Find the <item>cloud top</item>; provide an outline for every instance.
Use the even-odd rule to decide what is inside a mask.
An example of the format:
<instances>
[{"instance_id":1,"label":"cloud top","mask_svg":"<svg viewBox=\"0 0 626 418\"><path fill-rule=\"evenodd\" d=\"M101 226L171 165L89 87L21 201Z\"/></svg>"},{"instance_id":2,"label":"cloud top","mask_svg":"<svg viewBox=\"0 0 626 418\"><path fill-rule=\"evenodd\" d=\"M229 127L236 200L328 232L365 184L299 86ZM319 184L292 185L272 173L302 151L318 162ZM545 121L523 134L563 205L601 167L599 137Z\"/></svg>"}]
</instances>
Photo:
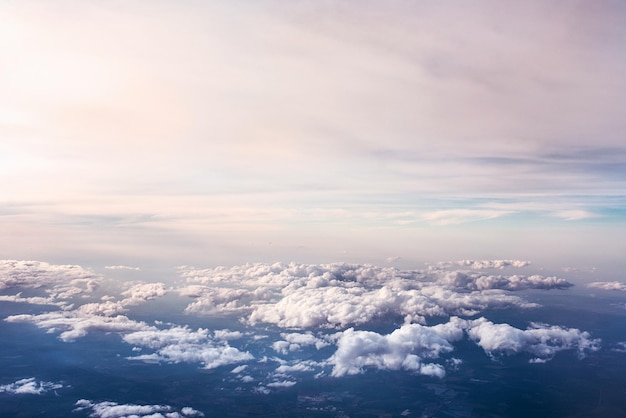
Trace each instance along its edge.
<instances>
[{"instance_id":1,"label":"cloud top","mask_svg":"<svg viewBox=\"0 0 626 418\"><path fill-rule=\"evenodd\" d=\"M616 281L613 281L609 282L594 282L590 283L587 285L589 288L593 288L605 290L626 291L626 284Z\"/></svg>"},{"instance_id":2,"label":"cloud top","mask_svg":"<svg viewBox=\"0 0 626 418\"><path fill-rule=\"evenodd\" d=\"M0 393L5 393L17 395L22 395L26 394L35 395L41 395L49 391L59 389L63 387L63 384L44 381L39 381L32 377L30 378L25 378L9 384L4 385L0 385Z\"/></svg>"},{"instance_id":3,"label":"cloud top","mask_svg":"<svg viewBox=\"0 0 626 418\"><path fill-rule=\"evenodd\" d=\"M173 418L196 417L204 417L203 413L190 407L183 407L178 411L168 405L149 405L127 404L121 404L111 401L95 402L85 399L81 399L76 402L74 412L86 411L91 411L90 417L103 418L128 418L132 417L143 418Z\"/></svg>"}]
</instances>

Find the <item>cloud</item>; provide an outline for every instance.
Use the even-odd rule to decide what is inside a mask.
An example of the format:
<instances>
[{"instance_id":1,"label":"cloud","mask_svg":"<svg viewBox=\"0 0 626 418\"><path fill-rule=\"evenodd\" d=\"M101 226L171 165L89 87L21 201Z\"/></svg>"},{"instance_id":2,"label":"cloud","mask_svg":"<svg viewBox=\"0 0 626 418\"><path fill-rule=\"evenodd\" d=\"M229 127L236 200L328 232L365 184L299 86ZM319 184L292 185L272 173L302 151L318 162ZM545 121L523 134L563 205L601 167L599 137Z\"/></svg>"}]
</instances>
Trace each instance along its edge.
<instances>
[{"instance_id":1,"label":"cloud","mask_svg":"<svg viewBox=\"0 0 626 418\"><path fill-rule=\"evenodd\" d=\"M226 329L222 329L224 330L215 330L214 333L214 337L215 339L228 341L231 340L235 340L243 338L245 334L239 331L233 331Z\"/></svg>"},{"instance_id":2,"label":"cloud","mask_svg":"<svg viewBox=\"0 0 626 418\"><path fill-rule=\"evenodd\" d=\"M96 274L77 265L56 265L38 261L0 260L0 289L13 288L11 287L34 288L69 283L76 281L87 280L93 280L99 277Z\"/></svg>"},{"instance_id":3,"label":"cloud","mask_svg":"<svg viewBox=\"0 0 626 418\"><path fill-rule=\"evenodd\" d=\"M161 283L142 283L134 285L120 294L126 297L124 303L127 305L132 305L137 304L163 296L166 294L165 284Z\"/></svg>"},{"instance_id":4,"label":"cloud","mask_svg":"<svg viewBox=\"0 0 626 418\"><path fill-rule=\"evenodd\" d=\"M607 290L626 291L626 284L620 282L614 281L610 282L593 282L588 284L587 287L600 289Z\"/></svg>"},{"instance_id":5,"label":"cloud","mask_svg":"<svg viewBox=\"0 0 626 418\"><path fill-rule=\"evenodd\" d=\"M223 341L217 343L209 331L201 328L193 331L186 327L175 326L165 329L159 329L144 322L134 321L123 315L111 316L102 316L101 312L93 313L86 309L80 309L84 306L92 307L90 303L72 311L51 312L37 315L25 314L8 316L5 321L15 323L26 322L51 331L61 330L59 337L63 342L71 342L86 336L91 332L117 333L122 335L122 340L129 344L154 350L153 354L143 354L131 357L128 359L149 362L168 362L177 363L182 362L201 363L203 367L209 369L225 365L247 361L254 358L250 353L240 351ZM229 336L222 330L217 332L216 339L235 336L231 332ZM96 304L97 308L106 304Z\"/></svg>"},{"instance_id":6,"label":"cloud","mask_svg":"<svg viewBox=\"0 0 626 418\"><path fill-rule=\"evenodd\" d=\"M185 309L189 313L241 313L249 324L270 323L286 328L331 327L339 328L366 323L387 316L402 316L408 321L424 322L425 317L475 314L487 308L522 307L535 307L517 296L492 290L500 288L508 290L537 287L566 287L567 283L560 279L542 278L535 276L531 278L501 276L498 280L481 279L476 286L469 286L469 279L461 286L455 286L453 281L437 271L400 270L392 267L340 263L315 265L309 264L248 264L241 266L207 269L181 268L181 275L190 285L183 287L181 293L197 298ZM283 343L278 343L280 351L286 349Z\"/></svg>"},{"instance_id":7,"label":"cloud","mask_svg":"<svg viewBox=\"0 0 626 418\"><path fill-rule=\"evenodd\" d=\"M599 197L588 212L599 213L625 204L609 196L623 196L624 122L618 110L625 108L622 13L615 1L593 9L583 1L553 6L537 1L515 3L506 14L490 0L461 8L446 3L425 7L413 2L311 5L307 2L236 4L194 2L184 7L171 2L153 11L148 1L134 4L108 3L94 8L50 5L35 9L16 1L3 6L3 71L1 104L3 167L5 210L18 213L0 220L11 233L3 247L26 253L33 247L40 254L94 254L104 248L122 255L130 248L157 259L180 256L201 260L211 252L211 264L245 258L251 251L269 260L273 253L259 248L257 238L282 228L279 244L293 255L302 242L314 244L315 260L331 256L336 247L366 249L368 240L359 232L385 222L384 254L414 254L419 245L403 238L405 228L385 216L411 208L421 222L450 224L502 217L516 210L473 208L467 200L505 200L514 206L528 199L550 201L566 199L587 207L591 193ZM428 247L461 245L451 228L444 235L436 234ZM381 214L364 228L357 228L344 214ZM225 24L233 12L247 16L245 26ZM316 228L309 228L309 208L323 213ZM518 241L505 234L490 246ZM235 250L218 252L223 244L232 242ZM33 68L47 68L46 77L40 77ZM565 213L567 219L580 218L580 213ZM202 243L184 248L182 241ZM201 21L212 30L198 30ZM213 77L188 77L195 72ZM174 54L181 65L170 65ZM104 12L110 19L94 19ZM307 229L315 238L302 237ZM140 15L142 31L135 29ZM78 223L85 233L75 234Z\"/></svg>"},{"instance_id":8,"label":"cloud","mask_svg":"<svg viewBox=\"0 0 626 418\"><path fill-rule=\"evenodd\" d=\"M185 311L189 313L210 314L223 314L243 312L252 309L252 305L258 301L267 301L273 297L272 293L262 287L254 290L250 290L238 288L216 287L193 285L179 289L182 295L194 297L197 300L187 306Z\"/></svg>"},{"instance_id":9,"label":"cloud","mask_svg":"<svg viewBox=\"0 0 626 418\"><path fill-rule=\"evenodd\" d=\"M442 274L439 280L440 283L458 288L463 288L471 290L478 290L499 289L513 291L532 289L541 289L545 290L554 289L565 289L574 285L563 278L552 277L547 277L539 275L525 276L511 275L513 276L488 276L476 274L469 274L458 272L447 272Z\"/></svg>"},{"instance_id":10,"label":"cloud","mask_svg":"<svg viewBox=\"0 0 626 418\"><path fill-rule=\"evenodd\" d=\"M121 265L109 265L105 266L105 269L112 270L130 270L137 271L142 270L138 267L134 267Z\"/></svg>"},{"instance_id":11,"label":"cloud","mask_svg":"<svg viewBox=\"0 0 626 418\"><path fill-rule=\"evenodd\" d=\"M153 362L162 362L178 363L182 362L193 363L200 363L205 369L210 369L225 365L244 362L255 358L248 352L243 352L229 345L225 342L216 342L212 339L211 334L208 330L200 328L194 331L186 327L175 326L168 329L146 329L126 334L122 337L125 342L131 345L145 347L156 351L151 354L145 354L129 357L130 360Z\"/></svg>"},{"instance_id":12,"label":"cloud","mask_svg":"<svg viewBox=\"0 0 626 418\"><path fill-rule=\"evenodd\" d=\"M78 296L89 294L98 288L101 278L96 274L77 265L56 265L38 261L0 260L0 289L27 288L44 289L48 296L47 302L42 299L32 299L34 303L46 302L47 304L66 305L65 300ZM18 300L14 301L29 302L24 299Z\"/></svg>"},{"instance_id":13,"label":"cloud","mask_svg":"<svg viewBox=\"0 0 626 418\"><path fill-rule=\"evenodd\" d=\"M51 390L61 389L63 385L59 383L48 382L44 381L38 381L33 377L19 380L13 383L5 385L0 385L0 393L5 393L19 395L25 394L40 395Z\"/></svg>"},{"instance_id":14,"label":"cloud","mask_svg":"<svg viewBox=\"0 0 626 418\"><path fill-rule=\"evenodd\" d=\"M36 315L28 314L24 314L12 315L6 318L5 321L15 323L33 323L38 327L54 331L61 330L59 337L62 341L71 342L83 337L94 331L120 333L137 331L150 328L145 322L139 322L132 320L127 317L122 315L112 316L104 316L87 314L78 310L72 311L50 312Z\"/></svg>"},{"instance_id":15,"label":"cloud","mask_svg":"<svg viewBox=\"0 0 626 418\"><path fill-rule=\"evenodd\" d=\"M163 283L141 283L133 285L125 291L121 292L121 296L125 296L125 298L115 301L115 297L110 296L103 302L96 302L83 304L76 308L76 312L89 315L99 315L110 316L119 314L127 311L129 307L139 305L145 302L165 295L167 292Z\"/></svg>"},{"instance_id":16,"label":"cloud","mask_svg":"<svg viewBox=\"0 0 626 418\"><path fill-rule=\"evenodd\" d=\"M625 353L626 353L626 342L619 342L615 344L615 345L611 350L616 352Z\"/></svg>"},{"instance_id":17,"label":"cloud","mask_svg":"<svg viewBox=\"0 0 626 418\"><path fill-rule=\"evenodd\" d=\"M429 265L429 267L434 268L448 269L453 266L457 266L469 268L473 270L494 269L503 269L506 267L511 267L520 268L525 267L531 264L531 261L520 260L461 260L453 262L440 262L434 265Z\"/></svg>"},{"instance_id":18,"label":"cloud","mask_svg":"<svg viewBox=\"0 0 626 418\"><path fill-rule=\"evenodd\" d=\"M309 372L313 371L316 368L323 366L324 364L313 361L294 360L291 365L287 362L280 364L275 370L276 375L283 375L296 372L296 373Z\"/></svg>"},{"instance_id":19,"label":"cloud","mask_svg":"<svg viewBox=\"0 0 626 418\"><path fill-rule=\"evenodd\" d=\"M133 347L128 360L152 363L195 363L206 369L230 365L234 381L262 383L253 389L263 394L273 388L292 387L298 380L293 376L302 373L339 377L363 373L369 370L399 370L439 378L460 367L462 360L452 355L458 342L469 339L493 359L509 355L526 355L534 363L547 362L563 350L576 350L580 356L599 350L601 341L578 329L535 323L524 329L476 317L485 311L497 309L523 309L537 307L513 292L526 289L564 289L572 284L556 277L509 274L486 275L476 270L526 266L529 262L517 260L463 260L433 265L423 270L404 270L393 267L343 263L323 264L251 264L210 269L179 268L184 282L180 287L167 288L164 283L126 283L119 294L76 306L62 303L60 311L11 315L4 320L13 323L28 323L58 334L61 341L72 342L93 332L118 334L123 342ZM248 328L240 330L195 328L156 321L151 325L119 314L130 307L164 296L169 291L194 299L184 311L188 314L228 315ZM67 283L79 283L84 291L89 291L81 268L49 267L29 262L29 266L13 264L27 279L18 281L28 287L41 285L41 277L59 270L67 272L48 288L66 288ZM137 409L136 415L175 416L183 413L172 409L149 412L154 405L120 405L111 403L84 401L79 407L95 414ZM245 349L248 345L278 352L278 357L257 359L258 363L275 362L277 368L261 376L254 367L255 356ZM383 321L404 324L387 335L366 329ZM12 385L23 384L23 391L45 389L45 384L26 379ZM622 286L616 282L596 282L589 286L611 289ZM263 323L279 328L268 327L260 334L257 325ZM311 360L312 349L320 350L316 355L326 359ZM34 264L45 272L40 275L31 271ZM20 293L1 299L19 301ZM55 296L48 296L41 301L56 301ZM6 393L13 386L4 385Z\"/></svg>"},{"instance_id":20,"label":"cloud","mask_svg":"<svg viewBox=\"0 0 626 418\"><path fill-rule=\"evenodd\" d=\"M231 373L238 374L244 371L248 366L249 365L242 365L235 367L232 371L231 369Z\"/></svg>"},{"instance_id":21,"label":"cloud","mask_svg":"<svg viewBox=\"0 0 626 418\"><path fill-rule=\"evenodd\" d=\"M533 356L530 362L539 363L550 361L559 351L576 350L581 357L587 353L600 350L601 339L592 339L589 333L576 329L537 323L532 323L528 329L522 330L505 323L495 324L482 317L475 320L466 320L453 316L449 322L429 327L417 324L406 324L389 334L382 335L372 331L356 331L351 328L338 334L337 350L326 362L334 367L331 374L336 377L362 373L369 368L384 370L405 370L420 374L441 377L445 376L446 371L444 365L437 362L442 356L455 350L453 343L460 341L466 335L491 356L527 353ZM460 365L460 360L452 358L449 363L454 370Z\"/></svg>"},{"instance_id":22,"label":"cloud","mask_svg":"<svg viewBox=\"0 0 626 418\"><path fill-rule=\"evenodd\" d=\"M585 219L596 218L601 215L585 210L564 210L562 211L553 212L553 216L569 221L583 220Z\"/></svg>"},{"instance_id":23,"label":"cloud","mask_svg":"<svg viewBox=\"0 0 626 418\"><path fill-rule=\"evenodd\" d=\"M389 334L383 335L370 331L356 331L352 328L342 332L338 339L336 352L328 359L328 363L333 365L332 375L338 377L362 373L365 368L374 368L382 370L407 370L420 374L441 377L445 376L445 370L442 365L429 362L438 358L442 354L450 352L454 349L451 342L460 340L463 336L462 322L454 317L449 323L428 327L417 324L411 324L405 325Z\"/></svg>"},{"instance_id":24,"label":"cloud","mask_svg":"<svg viewBox=\"0 0 626 418\"><path fill-rule=\"evenodd\" d=\"M90 416L98 418L128 418L132 417L143 418L172 418L195 417L203 417L203 413L190 407L182 407L178 413L173 407L166 405L149 405L127 404L119 404L115 402L107 401L95 403L91 400L81 399L75 403L74 413L86 410L91 410Z\"/></svg>"},{"instance_id":25,"label":"cloud","mask_svg":"<svg viewBox=\"0 0 626 418\"><path fill-rule=\"evenodd\" d=\"M31 323L52 332L60 332L59 339L68 343L85 336L92 332L119 333L124 341L133 345L155 350L153 354L143 354L130 358L134 360L176 362L197 362L208 368L250 360L252 356L228 345L225 341L240 338L244 335L240 331L218 330L213 334L203 328L193 331L186 327L173 326L168 329L159 329L144 322L131 320L126 316L119 314L128 308L165 295L167 291L163 283L134 283L120 294L119 300L109 296L106 301L86 303L74 308L70 305L62 305L63 310L38 314L21 314L8 316L5 321L15 323ZM18 271L7 275L12 278L21 278L11 282L13 286L39 286L45 284L44 280L50 276L55 280L56 288L66 289L66 281L73 285L78 281L82 283L85 271L77 266L52 266L35 262L9 262L4 264L5 268L13 267ZM48 299L20 298L19 294L4 298L7 300L37 302L53 302L54 296ZM32 269L38 269L34 274Z\"/></svg>"},{"instance_id":26,"label":"cloud","mask_svg":"<svg viewBox=\"0 0 626 418\"><path fill-rule=\"evenodd\" d=\"M437 225L451 225L492 219L515 213L511 211L496 210L490 209L451 209L447 210L442 210L425 213L423 216L424 220Z\"/></svg>"},{"instance_id":27,"label":"cloud","mask_svg":"<svg viewBox=\"0 0 626 418\"><path fill-rule=\"evenodd\" d=\"M504 354L508 355L526 352L536 357L532 361L539 362L549 360L558 352L563 350L576 349L580 356L584 356L585 352L600 350L600 339L591 339L589 332L583 332L577 329L534 323L526 330L521 330L506 324L495 324L483 318L468 322L468 336L490 355Z\"/></svg>"},{"instance_id":28,"label":"cloud","mask_svg":"<svg viewBox=\"0 0 626 418\"><path fill-rule=\"evenodd\" d=\"M293 381L285 380L281 381L277 381L266 384L267 387L276 388L286 388L294 386L297 382Z\"/></svg>"},{"instance_id":29,"label":"cloud","mask_svg":"<svg viewBox=\"0 0 626 418\"><path fill-rule=\"evenodd\" d=\"M281 336L285 339L281 341L277 341L272 344L272 348L279 353L286 354L291 351L295 351L299 350L303 347L310 346L315 346L318 350L331 344L326 340L316 337L311 333L282 333Z\"/></svg>"},{"instance_id":30,"label":"cloud","mask_svg":"<svg viewBox=\"0 0 626 418\"><path fill-rule=\"evenodd\" d=\"M13 295L0 295L0 301L6 301L20 303L24 303L44 305L54 305L62 307L66 306L66 302L58 302L55 298L51 297L42 297L38 296L30 297L22 297L20 292L19 294Z\"/></svg>"}]
</instances>

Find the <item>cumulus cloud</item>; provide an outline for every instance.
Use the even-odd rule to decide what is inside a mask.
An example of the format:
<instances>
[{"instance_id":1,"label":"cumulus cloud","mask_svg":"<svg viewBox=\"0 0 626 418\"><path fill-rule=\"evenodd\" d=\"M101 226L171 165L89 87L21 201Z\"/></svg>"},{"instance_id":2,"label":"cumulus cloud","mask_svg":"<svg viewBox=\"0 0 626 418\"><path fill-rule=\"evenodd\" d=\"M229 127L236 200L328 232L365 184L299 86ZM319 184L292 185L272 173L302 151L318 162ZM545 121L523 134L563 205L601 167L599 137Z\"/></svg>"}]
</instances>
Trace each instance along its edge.
<instances>
[{"instance_id":1,"label":"cumulus cloud","mask_svg":"<svg viewBox=\"0 0 626 418\"><path fill-rule=\"evenodd\" d=\"M281 363L275 370L275 375L285 375L291 373L296 373L309 372L314 370L319 367L323 366L324 364L309 360L306 361L297 360L292 362L279 362Z\"/></svg>"},{"instance_id":2,"label":"cumulus cloud","mask_svg":"<svg viewBox=\"0 0 626 418\"><path fill-rule=\"evenodd\" d=\"M266 302L272 299L274 293L262 287L252 290L238 288L216 287L193 285L178 289L182 295L196 298L196 301L187 306L186 312L190 313L213 314L228 314L241 312L245 312L251 309L253 305L259 302Z\"/></svg>"},{"instance_id":3,"label":"cumulus cloud","mask_svg":"<svg viewBox=\"0 0 626 418\"><path fill-rule=\"evenodd\" d=\"M36 288L55 285L83 280L94 280L99 277L92 272L76 265L55 265L39 261L0 260L0 289L4 289L13 287L32 288Z\"/></svg>"},{"instance_id":4,"label":"cumulus cloud","mask_svg":"<svg viewBox=\"0 0 626 418\"><path fill-rule=\"evenodd\" d=\"M145 302L165 295L167 291L163 283L142 283L133 285L127 290L122 292L120 296L125 296L125 298L115 301L115 297L110 296L106 297L104 302L96 302L84 304L75 309L77 312L89 315L101 315L110 316L119 314L127 311L129 307L139 305Z\"/></svg>"},{"instance_id":5,"label":"cumulus cloud","mask_svg":"<svg viewBox=\"0 0 626 418\"><path fill-rule=\"evenodd\" d=\"M75 404L74 412L78 412L86 410L91 410L90 416L98 418L128 418L132 417L141 418L172 418L195 417L203 417L203 413L190 407L184 407L177 411L172 407L168 405L149 405L127 404L119 404L115 402L108 401L95 403L92 401L84 399L80 399Z\"/></svg>"},{"instance_id":6,"label":"cumulus cloud","mask_svg":"<svg viewBox=\"0 0 626 418\"><path fill-rule=\"evenodd\" d=\"M577 350L580 355L599 349L600 341L580 330L534 323L524 330L505 324L495 324L484 318L472 319L486 310L536 307L512 292L527 289L563 289L573 285L561 278L530 275L485 274L475 270L525 267L529 262L518 260L463 260L451 263L440 263L423 270L402 270L397 268L345 263L323 264L249 264L227 268L201 269L181 267L180 273L185 282L181 287L169 289L162 283L128 283L120 294L77 306L62 304L61 310L47 313L12 315L4 320L15 323L31 323L50 332L58 332L62 341L70 342L94 332L117 333L124 342L133 346L132 361L179 363L197 363L207 369L238 364L231 372L240 375L254 358L250 352L231 346L233 340L258 341L264 336L245 331L214 330L162 323L149 324L122 315L128 308L165 295L169 290L194 299L185 309L187 314L235 315L244 325L269 324L295 332L282 332L279 339L266 343L269 347L290 360L272 359L280 364L273 372L260 379L265 384L259 390L292 386L296 380L289 374L319 371L339 377L363 372L368 369L403 370L422 375L441 377L461 364L461 360L448 357L457 341L467 337L492 357L524 353L530 355L533 362L546 362L562 350ZM14 265L20 274L13 274L12 286L43 286L43 277L58 271L66 272L52 281L54 292L40 299L26 298L29 302L55 302L66 286L75 286L87 292L91 273L76 267L40 265L35 262L4 263L5 269ZM387 335L352 328L390 319L394 321L404 321L404 325ZM335 353L322 362L294 359L300 351L314 348L318 350L336 345ZM617 283L592 283L590 287L615 288ZM19 301L22 296L18 293L0 299ZM449 322L427 326L432 317L438 322L447 317ZM236 376L243 381L251 381L251 376ZM338 329L329 335L322 329ZM41 274L32 271L35 267L45 271Z\"/></svg>"},{"instance_id":7,"label":"cumulus cloud","mask_svg":"<svg viewBox=\"0 0 626 418\"><path fill-rule=\"evenodd\" d=\"M215 330L213 334L214 334L214 338L220 340L237 340L243 338L245 334L239 331L232 331L227 329L224 329L220 330Z\"/></svg>"},{"instance_id":8,"label":"cumulus cloud","mask_svg":"<svg viewBox=\"0 0 626 418\"><path fill-rule=\"evenodd\" d=\"M573 284L564 279L555 277L547 277L539 275L525 276L516 275L508 276L499 275L497 276L491 275L469 274L458 271L442 273L438 282L458 288L463 288L471 290L477 290L498 289L514 291L529 289L541 289L545 290L554 289L564 289L573 286Z\"/></svg>"},{"instance_id":9,"label":"cumulus cloud","mask_svg":"<svg viewBox=\"0 0 626 418\"><path fill-rule=\"evenodd\" d=\"M92 331L123 333L147 329L150 327L144 322L140 322L132 320L125 316L121 315L108 317L106 316L86 314L80 311L70 311L50 312L36 315L30 314L23 314L13 315L4 319L8 322L17 323L34 323L37 327L46 329L52 332L60 330L59 338L63 341L70 342L87 335Z\"/></svg>"},{"instance_id":10,"label":"cumulus cloud","mask_svg":"<svg viewBox=\"0 0 626 418\"><path fill-rule=\"evenodd\" d=\"M609 282L593 282L588 284L587 287L591 288L595 288L605 290L607 290L626 291L626 284L616 281L613 281Z\"/></svg>"},{"instance_id":11,"label":"cumulus cloud","mask_svg":"<svg viewBox=\"0 0 626 418\"><path fill-rule=\"evenodd\" d=\"M165 295L166 293L165 285L162 283L142 283L134 285L120 294L126 297L125 302L128 305L133 305Z\"/></svg>"},{"instance_id":12,"label":"cumulus cloud","mask_svg":"<svg viewBox=\"0 0 626 418\"><path fill-rule=\"evenodd\" d=\"M520 307L535 306L507 293L489 291L493 289L516 290L530 288L562 288L568 285L565 280L554 278L511 276L472 276L465 274L463 283L457 283L439 270L401 270L391 267L339 263L320 265L275 263L277 264L249 264L227 268L205 269L181 268L181 275L189 284L178 291L196 299L186 309L188 313L241 313L249 324L270 323L286 328L329 327L339 328L366 323L389 315L403 317L409 322L424 322L428 316L473 315L487 308ZM490 266L521 265L525 263L513 260L495 260Z\"/></svg>"},{"instance_id":13,"label":"cumulus cloud","mask_svg":"<svg viewBox=\"0 0 626 418\"><path fill-rule=\"evenodd\" d=\"M282 333L281 335L284 340L274 342L271 347L279 353L286 354L291 351L295 351L299 350L303 347L310 346L315 346L318 350L331 344L327 340L319 338L310 333Z\"/></svg>"},{"instance_id":14,"label":"cumulus cloud","mask_svg":"<svg viewBox=\"0 0 626 418\"><path fill-rule=\"evenodd\" d=\"M63 385L59 383L48 382L44 381L38 381L33 377L19 380L13 383L4 385L0 385L0 393L5 393L19 395L25 394L40 395L51 390L61 389Z\"/></svg>"},{"instance_id":15,"label":"cumulus cloud","mask_svg":"<svg viewBox=\"0 0 626 418\"><path fill-rule=\"evenodd\" d=\"M428 327L417 324L407 324L387 335L383 335L370 331L356 331L352 328L343 332L337 342L337 351L329 358L328 363L333 365L332 375L336 377L362 373L367 367L385 370L408 370L420 374L441 377L445 375L444 367L440 364L430 363L431 360L439 358L441 354L453 351L451 342L460 340L463 336L463 322L454 317L449 323Z\"/></svg>"},{"instance_id":16,"label":"cumulus cloud","mask_svg":"<svg viewBox=\"0 0 626 418\"><path fill-rule=\"evenodd\" d=\"M0 260L0 289L25 288L40 288L46 291L48 300L38 299L32 299L32 303L38 303L45 302L44 304L63 305L68 304L65 300L77 296L91 293L99 286L101 278L92 272L76 265L55 265L39 261ZM29 300L16 298L14 301L31 303Z\"/></svg>"},{"instance_id":17,"label":"cumulus cloud","mask_svg":"<svg viewBox=\"0 0 626 418\"><path fill-rule=\"evenodd\" d=\"M30 323L53 332L61 330L59 337L62 341L71 342L86 336L91 332L98 332L117 333L122 335L122 340L129 344L154 350L152 354L146 354L130 357L131 360L137 360L149 362L168 362L177 363L181 362L200 363L207 369L250 360L254 358L250 353L240 351L224 341L215 342L220 339L213 336L209 330L200 328L194 332L187 327L175 326L164 329L159 329L144 322L134 321L123 315L110 316L88 313L81 308L71 311L50 312L37 315L27 314L14 315L7 317L6 321L16 323L23 322ZM226 332L222 330L217 333L224 339ZM235 336L232 332L230 337Z\"/></svg>"},{"instance_id":18,"label":"cumulus cloud","mask_svg":"<svg viewBox=\"0 0 626 418\"><path fill-rule=\"evenodd\" d=\"M495 324L484 318L468 321L468 336L490 355L502 354L507 355L525 352L536 357L532 361L539 362L549 360L558 352L563 350L576 349L581 357L588 351L597 351L600 347L600 340L591 338L590 334L574 328L567 328L537 323L532 323L528 329L521 330L508 324Z\"/></svg>"},{"instance_id":19,"label":"cumulus cloud","mask_svg":"<svg viewBox=\"0 0 626 418\"><path fill-rule=\"evenodd\" d=\"M500 292L477 292L461 293L435 285L418 285L419 289L401 289L401 283L397 286L391 285L371 289L361 286L325 286L318 288L302 287L283 290L284 296L278 303L262 305L256 308L249 317L249 323L254 324L261 322L271 323L287 328L328 327L340 328L355 324L364 324L388 315L404 317L408 322L425 322L425 317L457 315L473 315L487 308L520 307L531 307L536 306L525 302L520 298Z\"/></svg>"},{"instance_id":20,"label":"cumulus cloud","mask_svg":"<svg viewBox=\"0 0 626 418\"><path fill-rule=\"evenodd\" d=\"M193 363L200 363L205 369L212 369L220 366L244 362L255 358L248 352L243 352L223 342L218 343L213 340L209 330L201 328L194 331L186 327L175 326L168 329L158 329L152 328L126 334L122 337L126 343L155 350L153 354L146 354L130 357L128 359L151 362L165 362L178 363L182 362Z\"/></svg>"},{"instance_id":21,"label":"cumulus cloud","mask_svg":"<svg viewBox=\"0 0 626 418\"><path fill-rule=\"evenodd\" d=\"M275 388L286 388L294 386L297 382L293 381L285 380L281 380L283 381L277 381L269 383L265 386Z\"/></svg>"},{"instance_id":22,"label":"cumulus cloud","mask_svg":"<svg viewBox=\"0 0 626 418\"><path fill-rule=\"evenodd\" d=\"M539 363L549 361L556 353L566 350L576 350L581 357L600 348L600 339L592 339L589 333L575 329L536 323L532 323L528 329L522 330L507 324L495 324L484 318L467 320L452 316L449 322L429 327L418 324L406 324L386 336L370 331L356 331L352 328L339 333L336 351L326 362L333 366L331 375L336 377L362 373L368 368L383 370L405 370L424 375L443 377L446 372L444 365L437 361L441 356L454 350L453 343L462 339L466 335L490 356L527 353L533 356L531 362ZM453 358L444 363L455 369L459 366L461 360Z\"/></svg>"}]
</instances>

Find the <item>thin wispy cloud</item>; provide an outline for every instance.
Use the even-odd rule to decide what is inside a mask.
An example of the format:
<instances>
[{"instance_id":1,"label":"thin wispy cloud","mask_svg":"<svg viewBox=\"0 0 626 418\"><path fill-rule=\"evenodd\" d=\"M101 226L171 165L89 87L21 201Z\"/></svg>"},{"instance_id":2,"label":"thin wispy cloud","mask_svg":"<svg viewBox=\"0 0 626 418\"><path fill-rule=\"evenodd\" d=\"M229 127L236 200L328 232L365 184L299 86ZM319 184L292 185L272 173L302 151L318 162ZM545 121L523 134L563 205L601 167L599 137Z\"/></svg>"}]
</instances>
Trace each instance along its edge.
<instances>
[{"instance_id":1,"label":"thin wispy cloud","mask_svg":"<svg viewBox=\"0 0 626 418\"><path fill-rule=\"evenodd\" d=\"M348 245L364 247L350 232L357 228L370 239L380 234L367 228L385 228L386 242L400 242L405 228L436 229L443 226L487 225L494 221L559 223L622 222L626 208L624 201L626 152L623 139L626 126L619 110L626 106L623 9L621 5L605 1L596 6L580 2L551 4L538 1L497 3L485 0L470 5L357 2L318 5L268 1L243 4L134 2L98 4L21 2L3 4L0 22L3 48L0 105L1 154L7 157L0 173L11 181L3 182L0 223L7 229L16 258L26 253L26 238L43 236L35 250L45 257L60 251L93 254L103 247L112 253L134 247L148 258L155 248L167 252L184 245L228 262L225 247L243 248L247 254L269 255L260 244L268 232L277 232L271 242L284 248L308 247L310 252L330 259L322 238L331 233ZM310 243L297 242L313 223L319 233ZM55 249L43 244L63 234L65 248ZM506 203L508 208L484 207L485 202ZM553 207L549 212L532 210L534 204ZM399 254L396 247L385 245L386 253ZM448 246L461 237L448 235ZM490 249L502 244L494 236Z\"/></svg>"}]
</instances>

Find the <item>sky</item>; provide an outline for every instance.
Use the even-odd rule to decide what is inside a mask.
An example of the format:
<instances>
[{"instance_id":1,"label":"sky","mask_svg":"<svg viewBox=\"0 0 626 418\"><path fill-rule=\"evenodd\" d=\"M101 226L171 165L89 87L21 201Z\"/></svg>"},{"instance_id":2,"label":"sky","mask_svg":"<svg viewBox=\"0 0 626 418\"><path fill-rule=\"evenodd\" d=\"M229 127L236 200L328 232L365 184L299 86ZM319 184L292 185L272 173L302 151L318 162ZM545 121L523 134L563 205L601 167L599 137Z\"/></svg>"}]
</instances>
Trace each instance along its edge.
<instances>
[{"instance_id":1,"label":"sky","mask_svg":"<svg viewBox=\"0 0 626 418\"><path fill-rule=\"evenodd\" d=\"M626 200L626 6L620 1L421 1L253 1L4 1L0 1L0 248L4 257L92 265L193 265L210 267L255 262L322 263L340 261L381 264L387 261L410 268L425 262L473 258L528 259L553 266L590 268L601 264L615 273L625 266Z\"/></svg>"}]
</instances>

